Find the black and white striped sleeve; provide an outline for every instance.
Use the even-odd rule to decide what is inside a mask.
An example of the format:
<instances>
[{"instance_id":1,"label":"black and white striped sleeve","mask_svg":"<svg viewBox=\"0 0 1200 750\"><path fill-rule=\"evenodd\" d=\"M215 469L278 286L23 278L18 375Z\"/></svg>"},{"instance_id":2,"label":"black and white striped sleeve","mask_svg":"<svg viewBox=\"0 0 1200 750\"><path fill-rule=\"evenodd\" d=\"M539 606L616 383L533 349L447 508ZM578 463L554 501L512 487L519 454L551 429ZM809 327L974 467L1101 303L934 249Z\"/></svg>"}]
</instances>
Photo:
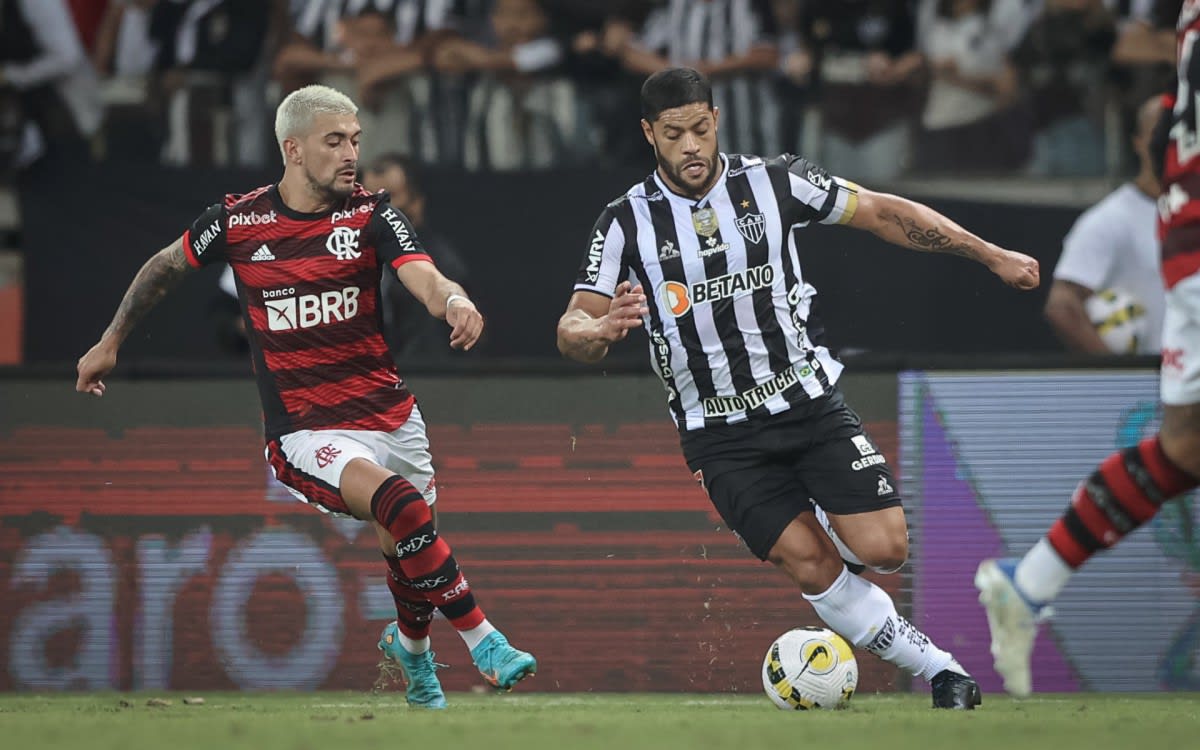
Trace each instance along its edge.
<instances>
[{"instance_id":1,"label":"black and white striped sleeve","mask_svg":"<svg viewBox=\"0 0 1200 750\"><path fill-rule=\"evenodd\" d=\"M574 289L578 291L589 291L612 297L615 293L616 287L626 270L624 267L625 233L613 207L608 207L603 212L593 228L587 253L579 271Z\"/></svg>"},{"instance_id":2,"label":"black and white striped sleeve","mask_svg":"<svg viewBox=\"0 0 1200 750\"><path fill-rule=\"evenodd\" d=\"M858 205L858 184L830 175L826 170L801 157L788 157L788 177L791 196L797 204L796 222L815 221L825 224L846 224L853 218Z\"/></svg>"}]
</instances>

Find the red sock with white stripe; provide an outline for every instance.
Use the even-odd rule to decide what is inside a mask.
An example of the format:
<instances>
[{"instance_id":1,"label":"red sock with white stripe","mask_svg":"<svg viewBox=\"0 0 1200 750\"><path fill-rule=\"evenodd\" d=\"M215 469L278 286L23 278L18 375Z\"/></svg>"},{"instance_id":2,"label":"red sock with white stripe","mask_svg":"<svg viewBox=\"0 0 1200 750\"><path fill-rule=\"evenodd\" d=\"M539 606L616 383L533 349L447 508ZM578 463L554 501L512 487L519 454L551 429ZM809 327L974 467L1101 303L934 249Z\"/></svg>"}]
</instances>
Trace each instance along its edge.
<instances>
[{"instance_id":1,"label":"red sock with white stripe","mask_svg":"<svg viewBox=\"0 0 1200 750\"><path fill-rule=\"evenodd\" d=\"M1053 600L1065 586L1073 572L1098 551L1111 547L1126 535L1154 517L1163 503L1199 485L1200 481L1173 464L1163 451L1159 440L1157 436L1141 441L1138 445L1110 455L1088 479L1078 487L1066 512L1016 566L1015 581L1018 589L1033 602L1044 603Z\"/></svg>"},{"instance_id":2,"label":"red sock with white stripe","mask_svg":"<svg viewBox=\"0 0 1200 750\"><path fill-rule=\"evenodd\" d=\"M373 496L371 506L373 516L391 535L395 543L395 563L410 588L439 610L472 648L494 629L487 621L456 561L448 544L437 534L429 507L421 493L408 481L397 475L385 480ZM403 634L405 627L397 620ZM389 557L389 567L394 558Z\"/></svg>"}]
</instances>

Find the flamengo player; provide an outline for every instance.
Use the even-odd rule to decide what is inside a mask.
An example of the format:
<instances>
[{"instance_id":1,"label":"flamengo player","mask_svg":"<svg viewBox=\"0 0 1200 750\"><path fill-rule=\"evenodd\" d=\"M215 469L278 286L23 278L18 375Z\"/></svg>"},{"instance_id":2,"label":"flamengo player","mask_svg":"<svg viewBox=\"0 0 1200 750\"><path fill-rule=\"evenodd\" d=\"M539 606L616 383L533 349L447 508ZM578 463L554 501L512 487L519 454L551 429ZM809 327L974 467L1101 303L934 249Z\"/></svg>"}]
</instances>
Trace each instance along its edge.
<instances>
[{"instance_id":1,"label":"flamengo player","mask_svg":"<svg viewBox=\"0 0 1200 750\"><path fill-rule=\"evenodd\" d=\"M398 619L385 628L379 647L404 670L409 705L436 709L446 706L427 638L434 609L439 609L463 637L480 672L492 685L506 690L537 669L532 655L515 649L485 618L447 543L437 535L431 508L437 496L424 424L414 399L397 374L380 332L379 290L381 266L387 265L431 314L451 324L450 346L470 350L482 331L484 321L461 287L438 273L405 217L389 205L387 193L368 194L355 180L360 133L356 105L340 91L313 85L290 94L278 107L275 129L286 167L281 182L214 204L177 240L151 258L137 274L101 340L79 360L77 391L104 395L103 377L115 366L118 348L138 321L191 268L218 261L229 262L235 274L264 412L267 458L276 475L296 496L322 510L372 521L387 563Z\"/></svg>"},{"instance_id":2,"label":"flamengo player","mask_svg":"<svg viewBox=\"0 0 1200 750\"><path fill-rule=\"evenodd\" d=\"M1027 695L1032 689L1030 659L1038 622L1050 614L1048 608L1074 572L1094 554L1117 543L1121 538L1154 517L1164 502L1200 485L1200 164L1200 136L1196 127L1200 92L1200 56L1195 48L1200 38L1200 0L1186 0L1178 20L1177 93L1165 97L1161 127L1157 153L1163 156L1158 230L1162 244L1162 271L1167 289L1160 390L1164 416L1158 434L1108 457L1077 489L1066 512L1023 558L985 560L979 565L975 582L988 615L995 666L1010 694Z\"/></svg>"}]
</instances>

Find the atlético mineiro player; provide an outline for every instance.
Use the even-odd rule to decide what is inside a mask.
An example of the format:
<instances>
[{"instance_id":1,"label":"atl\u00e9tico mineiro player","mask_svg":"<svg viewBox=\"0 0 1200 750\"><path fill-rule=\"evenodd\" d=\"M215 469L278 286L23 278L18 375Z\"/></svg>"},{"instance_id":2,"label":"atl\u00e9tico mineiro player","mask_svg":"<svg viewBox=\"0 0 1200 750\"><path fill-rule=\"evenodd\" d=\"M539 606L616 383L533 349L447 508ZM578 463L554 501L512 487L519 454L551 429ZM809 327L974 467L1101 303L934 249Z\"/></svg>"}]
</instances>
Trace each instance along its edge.
<instances>
[{"instance_id":1,"label":"atl\u00e9tico mineiro player","mask_svg":"<svg viewBox=\"0 0 1200 750\"><path fill-rule=\"evenodd\" d=\"M669 68L648 77L641 88L641 130L657 161L656 171L605 207L597 220L572 295L557 328L559 351L577 361L596 363L634 327L646 329L652 367L663 383L686 463L725 523L754 556L777 567L795 584L825 624L849 642L929 682L933 708L972 710L983 700L977 683L956 659L903 617L885 589L851 572L895 573L908 556L908 526L893 473L837 386L843 367L824 344L824 329L802 259L821 252L830 242L808 232L817 222L865 230L896 246L974 259L1015 289L1034 289L1041 282L1037 259L983 240L927 206L894 195L868 190L801 157L721 153L719 145L722 116L708 78L692 68ZM802 707L807 699L784 681L773 686L788 703Z\"/></svg>"},{"instance_id":2,"label":"atl\u00e9tico mineiro player","mask_svg":"<svg viewBox=\"0 0 1200 750\"><path fill-rule=\"evenodd\" d=\"M381 334L379 302L381 267L395 275L430 312L450 325L449 346L469 350L483 332L483 318L461 287L438 272L407 219L390 205L387 193L369 193L355 182L361 132L355 104L344 94L324 86L309 86L289 94L278 107L275 128L285 165L282 180L242 195L230 195L204 212L181 237L153 256L138 272L101 340L79 360L76 391L104 395L103 379L115 366L119 347L137 323L190 270L215 262L228 262L235 275L263 409L268 460L277 478L302 500L323 511L348 515L373 523L389 570L388 584L396 603L397 620L384 629L379 646L406 674L408 704L428 708L444 708L446 700L436 675L428 635L435 607L460 632L480 673L494 686L507 690L537 669L532 655L512 647L484 616L446 541L437 534L432 508L437 494L425 428L419 408L397 373Z\"/></svg>"},{"instance_id":3,"label":"atl\u00e9tico mineiro player","mask_svg":"<svg viewBox=\"0 0 1200 750\"><path fill-rule=\"evenodd\" d=\"M982 561L975 577L988 616L995 666L1010 693L1022 695L1032 691L1030 660L1038 622L1049 616L1050 607L1076 570L1096 553L1111 546L1155 516L1164 503L1200 485L1200 157L1200 135L1197 128L1197 102L1200 92L1200 0L1185 0L1177 20L1177 89L1164 97L1164 108L1154 148L1162 190L1158 203L1163 278L1166 288L1166 311L1163 325L1160 385L1163 418L1158 433L1106 458L1092 475L1079 484L1065 513L1023 557Z\"/></svg>"}]
</instances>

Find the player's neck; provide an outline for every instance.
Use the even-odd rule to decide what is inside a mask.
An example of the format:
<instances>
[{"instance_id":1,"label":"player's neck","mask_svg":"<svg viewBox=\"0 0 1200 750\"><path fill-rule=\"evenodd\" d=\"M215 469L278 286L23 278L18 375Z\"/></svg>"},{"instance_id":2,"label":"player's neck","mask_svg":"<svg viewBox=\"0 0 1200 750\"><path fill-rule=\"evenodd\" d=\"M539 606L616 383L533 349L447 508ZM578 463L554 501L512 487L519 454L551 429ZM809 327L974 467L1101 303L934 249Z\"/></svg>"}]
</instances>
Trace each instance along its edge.
<instances>
[{"instance_id":1,"label":"player's neck","mask_svg":"<svg viewBox=\"0 0 1200 750\"><path fill-rule=\"evenodd\" d=\"M286 207L295 212L305 214L315 214L328 212L334 209L336 200L324 195L319 194L313 190L311 184L301 177L286 173L277 185L280 198Z\"/></svg>"}]
</instances>

